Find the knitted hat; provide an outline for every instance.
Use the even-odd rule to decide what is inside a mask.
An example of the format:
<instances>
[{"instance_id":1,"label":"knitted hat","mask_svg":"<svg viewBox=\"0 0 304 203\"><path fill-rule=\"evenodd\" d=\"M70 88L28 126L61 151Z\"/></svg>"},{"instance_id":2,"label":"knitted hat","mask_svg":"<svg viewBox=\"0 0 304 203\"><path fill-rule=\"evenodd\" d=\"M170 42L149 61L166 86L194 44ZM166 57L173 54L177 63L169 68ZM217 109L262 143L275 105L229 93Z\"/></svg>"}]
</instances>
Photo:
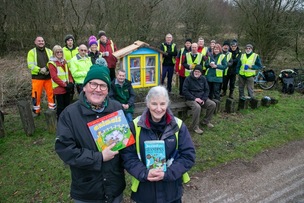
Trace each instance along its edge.
<instances>
[{"instance_id":1,"label":"knitted hat","mask_svg":"<svg viewBox=\"0 0 304 203\"><path fill-rule=\"evenodd\" d=\"M111 82L109 73L109 69L106 67L95 64L94 65L93 64L88 72L83 84L84 86L89 82L94 79L99 79L103 81L107 84L109 90L110 86L110 82Z\"/></svg>"},{"instance_id":2,"label":"knitted hat","mask_svg":"<svg viewBox=\"0 0 304 203\"><path fill-rule=\"evenodd\" d=\"M247 43L246 48L249 47L252 49L253 49L253 45L252 44L248 44Z\"/></svg>"},{"instance_id":3,"label":"knitted hat","mask_svg":"<svg viewBox=\"0 0 304 203\"><path fill-rule=\"evenodd\" d=\"M75 37L74 39L73 35L69 34L65 36L64 41L66 44L67 40L72 39L74 41L75 41Z\"/></svg>"},{"instance_id":4,"label":"knitted hat","mask_svg":"<svg viewBox=\"0 0 304 203\"><path fill-rule=\"evenodd\" d=\"M100 32L99 30L98 37L99 38L102 36L106 36L106 35L105 31L101 30Z\"/></svg>"},{"instance_id":5,"label":"knitted hat","mask_svg":"<svg viewBox=\"0 0 304 203\"><path fill-rule=\"evenodd\" d=\"M230 45L233 46L237 46L238 44L236 39L235 39L231 41Z\"/></svg>"},{"instance_id":6,"label":"knitted hat","mask_svg":"<svg viewBox=\"0 0 304 203\"><path fill-rule=\"evenodd\" d=\"M227 45L229 48L230 44L229 41L225 40L227 41L224 41L223 46Z\"/></svg>"},{"instance_id":7,"label":"knitted hat","mask_svg":"<svg viewBox=\"0 0 304 203\"><path fill-rule=\"evenodd\" d=\"M185 40L185 43L188 42L192 43L192 39L189 38Z\"/></svg>"},{"instance_id":8,"label":"knitted hat","mask_svg":"<svg viewBox=\"0 0 304 203\"><path fill-rule=\"evenodd\" d=\"M105 59L101 57L100 57L96 59L95 64L97 64L101 66L108 67L108 65Z\"/></svg>"},{"instance_id":9,"label":"knitted hat","mask_svg":"<svg viewBox=\"0 0 304 203\"><path fill-rule=\"evenodd\" d=\"M92 35L92 36L89 37L89 46L90 48L93 44L98 45L97 40L97 38L96 37Z\"/></svg>"},{"instance_id":10,"label":"knitted hat","mask_svg":"<svg viewBox=\"0 0 304 203\"><path fill-rule=\"evenodd\" d=\"M202 65L196 65L193 70L193 71L198 70L202 73L203 73Z\"/></svg>"}]
</instances>

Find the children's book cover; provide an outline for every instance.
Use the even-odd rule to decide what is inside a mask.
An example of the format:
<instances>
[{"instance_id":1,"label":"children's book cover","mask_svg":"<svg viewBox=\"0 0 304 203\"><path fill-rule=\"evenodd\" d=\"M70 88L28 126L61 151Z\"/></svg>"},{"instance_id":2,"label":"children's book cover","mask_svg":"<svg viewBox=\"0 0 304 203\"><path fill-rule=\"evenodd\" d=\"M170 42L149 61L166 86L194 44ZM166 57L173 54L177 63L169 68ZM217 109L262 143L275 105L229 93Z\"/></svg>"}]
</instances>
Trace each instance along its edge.
<instances>
[{"instance_id":1,"label":"children's book cover","mask_svg":"<svg viewBox=\"0 0 304 203\"><path fill-rule=\"evenodd\" d=\"M163 169L163 171L166 171L166 161L165 144L163 140L152 140L150 141L145 141L144 143L145 153L146 165L148 169L152 169L154 168L159 169Z\"/></svg>"},{"instance_id":2,"label":"children's book cover","mask_svg":"<svg viewBox=\"0 0 304 203\"><path fill-rule=\"evenodd\" d=\"M116 151L122 149L135 143L135 140L133 135L131 131L130 130L128 123L124 114L123 110L119 110L119 111L114 112L103 117L97 119L88 123L87 124L99 151L103 150L113 143L117 143L116 144L111 150Z\"/></svg>"}]
</instances>

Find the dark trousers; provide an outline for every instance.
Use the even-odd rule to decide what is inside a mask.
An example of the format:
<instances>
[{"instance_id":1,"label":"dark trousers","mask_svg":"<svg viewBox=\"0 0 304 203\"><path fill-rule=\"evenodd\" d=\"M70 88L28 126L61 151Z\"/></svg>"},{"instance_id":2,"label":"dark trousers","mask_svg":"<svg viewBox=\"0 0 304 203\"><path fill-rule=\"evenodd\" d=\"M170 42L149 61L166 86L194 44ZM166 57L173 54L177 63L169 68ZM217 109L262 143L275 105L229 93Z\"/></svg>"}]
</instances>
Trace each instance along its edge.
<instances>
[{"instance_id":1,"label":"dark trousers","mask_svg":"<svg viewBox=\"0 0 304 203\"><path fill-rule=\"evenodd\" d=\"M174 71L174 66L163 66L162 73L161 83L163 86L164 82L164 81L167 75L167 88L168 92L171 92L172 88L172 79Z\"/></svg>"},{"instance_id":2,"label":"dark trousers","mask_svg":"<svg viewBox=\"0 0 304 203\"><path fill-rule=\"evenodd\" d=\"M59 94L55 95L56 100L57 104L57 110L56 115L57 113L57 117L58 119L60 114L70 103L70 93L66 93L64 94Z\"/></svg>"},{"instance_id":3,"label":"dark trousers","mask_svg":"<svg viewBox=\"0 0 304 203\"><path fill-rule=\"evenodd\" d=\"M220 94L221 84L223 83L212 82L208 82L210 92L209 90L209 99L216 99L220 101Z\"/></svg>"},{"instance_id":4,"label":"dark trousers","mask_svg":"<svg viewBox=\"0 0 304 203\"><path fill-rule=\"evenodd\" d=\"M183 90L183 85L186 78L186 77L179 76L179 94L182 95L183 95L183 94L182 90L183 92L182 88Z\"/></svg>"},{"instance_id":5,"label":"dark trousers","mask_svg":"<svg viewBox=\"0 0 304 203\"><path fill-rule=\"evenodd\" d=\"M115 73L115 68L109 68L110 72L110 76L112 82L113 78L114 80L116 76Z\"/></svg>"},{"instance_id":6,"label":"dark trousers","mask_svg":"<svg viewBox=\"0 0 304 203\"><path fill-rule=\"evenodd\" d=\"M233 92L235 87L236 77L236 75L234 74L230 74L232 75L227 75L223 77L223 82L222 87L223 91L227 91L228 87L228 83L229 84L229 88L230 92Z\"/></svg>"}]
</instances>

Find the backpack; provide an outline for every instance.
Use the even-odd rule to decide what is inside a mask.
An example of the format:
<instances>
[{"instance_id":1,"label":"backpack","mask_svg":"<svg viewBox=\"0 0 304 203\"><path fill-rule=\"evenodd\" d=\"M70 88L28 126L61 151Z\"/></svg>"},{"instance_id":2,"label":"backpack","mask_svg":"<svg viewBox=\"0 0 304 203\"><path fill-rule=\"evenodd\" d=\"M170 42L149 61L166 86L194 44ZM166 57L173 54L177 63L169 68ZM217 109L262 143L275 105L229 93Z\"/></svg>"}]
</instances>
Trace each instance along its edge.
<instances>
[{"instance_id":1,"label":"backpack","mask_svg":"<svg viewBox=\"0 0 304 203\"><path fill-rule=\"evenodd\" d=\"M273 70L267 70L263 72L263 73L265 77L266 81L275 81L276 80L275 73Z\"/></svg>"},{"instance_id":2,"label":"backpack","mask_svg":"<svg viewBox=\"0 0 304 203\"><path fill-rule=\"evenodd\" d=\"M282 93L287 94L293 94L295 89L295 78L296 72L294 70L290 69L284 69L286 70L282 70L280 75L279 77L282 83Z\"/></svg>"}]
</instances>

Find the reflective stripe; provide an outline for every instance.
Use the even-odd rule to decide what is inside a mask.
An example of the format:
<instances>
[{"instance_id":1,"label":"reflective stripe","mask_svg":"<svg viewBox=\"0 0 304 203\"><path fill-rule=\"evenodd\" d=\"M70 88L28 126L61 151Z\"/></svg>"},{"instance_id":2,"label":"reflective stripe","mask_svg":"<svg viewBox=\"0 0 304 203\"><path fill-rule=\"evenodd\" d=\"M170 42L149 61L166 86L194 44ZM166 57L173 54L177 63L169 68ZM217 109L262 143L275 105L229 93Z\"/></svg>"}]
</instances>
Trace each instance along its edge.
<instances>
[{"instance_id":1,"label":"reflective stripe","mask_svg":"<svg viewBox=\"0 0 304 203\"><path fill-rule=\"evenodd\" d=\"M171 51L174 52L175 44L176 43L172 43L171 47ZM162 43L162 44L164 48L164 52L167 52L167 45L166 47L164 43ZM175 65L176 60L175 57L172 57L172 61ZM164 57L163 60L164 62Z\"/></svg>"},{"instance_id":2,"label":"reflective stripe","mask_svg":"<svg viewBox=\"0 0 304 203\"><path fill-rule=\"evenodd\" d=\"M227 56L223 54L222 54L218 57L218 61L217 59L216 65L222 65L222 60ZM219 69L216 68L216 77L222 78L223 76L223 70ZM208 74L209 68L208 68L205 74L206 75ZM209 64L210 62L210 56L209 58Z\"/></svg>"},{"instance_id":3,"label":"reflective stripe","mask_svg":"<svg viewBox=\"0 0 304 203\"><path fill-rule=\"evenodd\" d=\"M246 77L251 77L256 75L256 70L248 69L250 70L245 70L245 65L249 65L252 66L254 65L257 58L258 54L252 53L248 59L246 53L243 53L241 56L241 64L242 64L240 68L239 74Z\"/></svg>"},{"instance_id":4,"label":"reflective stripe","mask_svg":"<svg viewBox=\"0 0 304 203\"><path fill-rule=\"evenodd\" d=\"M188 66L189 65L196 64L194 65L199 64L200 64L202 60L203 56L202 54L198 52L197 55L197 56L194 61L192 61L192 57L191 52L187 52L189 53L186 53L186 58ZM185 70L185 75L186 77L190 75L191 71L192 71L190 67L190 70L186 69Z\"/></svg>"}]
</instances>

